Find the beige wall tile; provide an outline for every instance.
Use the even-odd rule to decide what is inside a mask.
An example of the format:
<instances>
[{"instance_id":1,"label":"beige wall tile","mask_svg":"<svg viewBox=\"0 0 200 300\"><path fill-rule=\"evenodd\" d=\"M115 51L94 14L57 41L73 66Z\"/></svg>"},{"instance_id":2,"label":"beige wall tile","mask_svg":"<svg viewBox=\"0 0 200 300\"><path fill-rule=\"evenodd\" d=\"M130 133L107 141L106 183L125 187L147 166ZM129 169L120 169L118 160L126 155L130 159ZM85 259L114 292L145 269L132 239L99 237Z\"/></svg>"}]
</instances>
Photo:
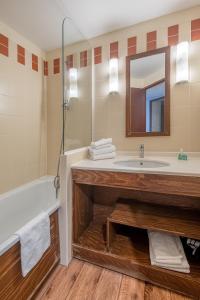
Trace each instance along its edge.
<instances>
[{"instance_id":1,"label":"beige wall tile","mask_svg":"<svg viewBox=\"0 0 200 300\"><path fill-rule=\"evenodd\" d=\"M195 110L195 108L200 106L199 91L200 93L200 61L199 57L200 49L200 41L190 43L190 56L189 61L191 82L177 85L175 81L176 77L176 67L175 63L176 53L176 47L171 47L171 111L170 115L171 123L171 134L169 137L125 138L125 118L126 96L126 67L125 58L127 54L127 38L133 36L137 36L137 53L146 51L146 33L157 29L157 47L163 47L168 45L168 27L174 25L179 24L179 41L190 41L191 19L199 18L200 12L200 6L187 10L158 18L120 30L103 35L90 40L89 43L83 42L72 45L66 48L66 53L70 54L80 52L86 48L102 46L102 63L93 66L94 79L93 84L94 99L93 100L93 131L95 139L113 136L113 140L119 150L137 150L140 143L145 143L145 148L150 151L179 151L180 147L187 151L200 151L199 128L199 109ZM60 126L58 126L60 115L58 114L60 102L60 86L54 82L57 78L54 75L48 82L48 171L55 174L55 160L57 157L60 132ZM68 145L77 139L82 141L87 139L81 139L79 135L84 135L86 131L81 128L82 121L87 119L86 111L91 104L91 99L89 99L87 105L80 105L74 103L68 119ZM119 95L109 95L109 79L108 75L109 57L109 50L110 42L119 41ZM88 99L91 91L91 86L89 81L91 69L87 67L87 70L81 70L79 80L80 98L84 98L88 93ZM51 65L52 59L60 56L60 50L58 49L47 54ZM85 107L85 114L81 114L81 110L84 112ZM73 123L73 128L69 126Z\"/></svg>"},{"instance_id":2,"label":"beige wall tile","mask_svg":"<svg viewBox=\"0 0 200 300\"><path fill-rule=\"evenodd\" d=\"M46 109L45 81L42 70L42 59L46 56L43 52L30 42L25 39L20 35L4 24L0 23L0 32L9 37L9 57L0 56L0 153L0 194L39 177L47 173L47 147L46 140L47 130ZM17 62L16 48L18 43L24 46L26 50L26 66L22 65ZM34 53L39 56L39 72L32 71L31 64L31 54Z\"/></svg>"}]
</instances>

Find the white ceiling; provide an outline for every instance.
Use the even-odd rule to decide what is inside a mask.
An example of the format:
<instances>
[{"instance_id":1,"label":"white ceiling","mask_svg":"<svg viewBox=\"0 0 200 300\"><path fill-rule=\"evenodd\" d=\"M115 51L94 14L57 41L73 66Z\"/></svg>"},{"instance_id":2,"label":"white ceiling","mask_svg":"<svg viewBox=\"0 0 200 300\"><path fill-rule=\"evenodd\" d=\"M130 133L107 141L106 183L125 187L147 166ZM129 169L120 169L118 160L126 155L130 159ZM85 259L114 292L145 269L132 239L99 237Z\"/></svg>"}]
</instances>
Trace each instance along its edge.
<instances>
[{"instance_id":1,"label":"white ceiling","mask_svg":"<svg viewBox=\"0 0 200 300\"><path fill-rule=\"evenodd\" d=\"M75 25L67 24L67 29L66 37L68 44L86 38L88 39L95 36L131 25L160 16L191 7L200 4L200 0L112 0L0 0L0 20L13 28L44 50L50 50L61 46L61 25L63 17L67 15L71 17Z\"/></svg>"}]
</instances>

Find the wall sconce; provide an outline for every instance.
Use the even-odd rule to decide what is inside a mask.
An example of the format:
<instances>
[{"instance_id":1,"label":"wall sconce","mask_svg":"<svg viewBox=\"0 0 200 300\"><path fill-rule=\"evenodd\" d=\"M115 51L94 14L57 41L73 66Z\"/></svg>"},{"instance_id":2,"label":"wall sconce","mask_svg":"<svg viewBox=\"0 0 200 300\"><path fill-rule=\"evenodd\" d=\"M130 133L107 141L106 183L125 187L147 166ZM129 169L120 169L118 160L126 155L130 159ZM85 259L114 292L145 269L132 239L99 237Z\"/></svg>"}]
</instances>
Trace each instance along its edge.
<instances>
[{"instance_id":1,"label":"wall sconce","mask_svg":"<svg viewBox=\"0 0 200 300\"><path fill-rule=\"evenodd\" d=\"M70 68L69 71L69 99L76 98L78 98L78 89L77 82L78 76L78 72L76 68Z\"/></svg>"},{"instance_id":2,"label":"wall sconce","mask_svg":"<svg viewBox=\"0 0 200 300\"><path fill-rule=\"evenodd\" d=\"M189 48L189 43L187 42L182 42L177 45L176 62L176 83L187 82L189 81L189 64L188 60Z\"/></svg>"},{"instance_id":3,"label":"wall sconce","mask_svg":"<svg viewBox=\"0 0 200 300\"><path fill-rule=\"evenodd\" d=\"M117 93L119 91L119 87L118 70L118 58L112 58L111 60L110 58L109 65L109 93Z\"/></svg>"}]
</instances>

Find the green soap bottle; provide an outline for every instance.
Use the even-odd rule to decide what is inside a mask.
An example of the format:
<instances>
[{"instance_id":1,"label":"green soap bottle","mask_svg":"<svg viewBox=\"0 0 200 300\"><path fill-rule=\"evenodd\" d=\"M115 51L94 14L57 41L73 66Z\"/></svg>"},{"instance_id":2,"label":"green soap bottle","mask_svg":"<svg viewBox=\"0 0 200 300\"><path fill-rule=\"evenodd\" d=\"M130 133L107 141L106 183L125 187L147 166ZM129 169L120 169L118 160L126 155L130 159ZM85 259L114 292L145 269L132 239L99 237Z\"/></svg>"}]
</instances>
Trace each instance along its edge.
<instances>
[{"instance_id":1,"label":"green soap bottle","mask_svg":"<svg viewBox=\"0 0 200 300\"><path fill-rule=\"evenodd\" d=\"M183 152L183 149L180 149L180 151L178 155L178 160L187 160L188 159L187 154Z\"/></svg>"}]
</instances>

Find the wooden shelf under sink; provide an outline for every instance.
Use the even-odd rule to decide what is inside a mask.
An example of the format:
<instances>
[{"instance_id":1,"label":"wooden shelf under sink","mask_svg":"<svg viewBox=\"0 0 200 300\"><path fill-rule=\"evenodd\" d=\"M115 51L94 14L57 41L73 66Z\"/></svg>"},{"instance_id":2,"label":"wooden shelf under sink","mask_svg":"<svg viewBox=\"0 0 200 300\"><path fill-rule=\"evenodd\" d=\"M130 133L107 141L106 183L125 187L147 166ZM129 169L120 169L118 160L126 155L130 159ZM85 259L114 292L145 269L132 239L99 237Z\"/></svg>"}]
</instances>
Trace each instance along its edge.
<instances>
[{"instance_id":1,"label":"wooden shelf under sink","mask_svg":"<svg viewBox=\"0 0 200 300\"><path fill-rule=\"evenodd\" d=\"M200 239L200 179L195 177L148 174L138 174L91 170L73 170L72 174L73 184L73 255L78 258L133 277L167 288L191 297L200 300L200 261L192 262L188 256L191 272L187 274L164 269L151 265L149 254L149 244L146 230L156 230L170 233L175 235L188 237L196 239ZM127 199L125 202L120 199Z\"/></svg>"},{"instance_id":2,"label":"wooden shelf under sink","mask_svg":"<svg viewBox=\"0 0 200 300\"><path fill-rule=\"evenodd\" d=\"M123 233L119 232L118 231L108 253L106 246L106 236L105 232L106 223L98 224L92 221L77 242L73 244L73 253L76 258L82 259L111 269L149 282L156 283L161 286L169 285L173 290L177 291L181 290L190 294L191 290L193 295L199 296L200 290L200 264L194 263L189 261L191 272L187 274L164 269L151 265L149 254L149 245L146 230L129 228L125 235L123 227Z\"/></svg>"},{"instance_id":3,"label":"wooden shelf under sink","mask_svg":"<svg viewBox=\"0 0 200 300\"><path fill-rule=\"evenodd\" d=\"M134 227L165 232L180 236L193 238L200 239L200 226L199 211L184 209L176 207L169 207L158 205L148 204L132 200L122 200L118 201L113 212L108 218L108 223L122 224Z\"/></svg>"}]
</instances>

